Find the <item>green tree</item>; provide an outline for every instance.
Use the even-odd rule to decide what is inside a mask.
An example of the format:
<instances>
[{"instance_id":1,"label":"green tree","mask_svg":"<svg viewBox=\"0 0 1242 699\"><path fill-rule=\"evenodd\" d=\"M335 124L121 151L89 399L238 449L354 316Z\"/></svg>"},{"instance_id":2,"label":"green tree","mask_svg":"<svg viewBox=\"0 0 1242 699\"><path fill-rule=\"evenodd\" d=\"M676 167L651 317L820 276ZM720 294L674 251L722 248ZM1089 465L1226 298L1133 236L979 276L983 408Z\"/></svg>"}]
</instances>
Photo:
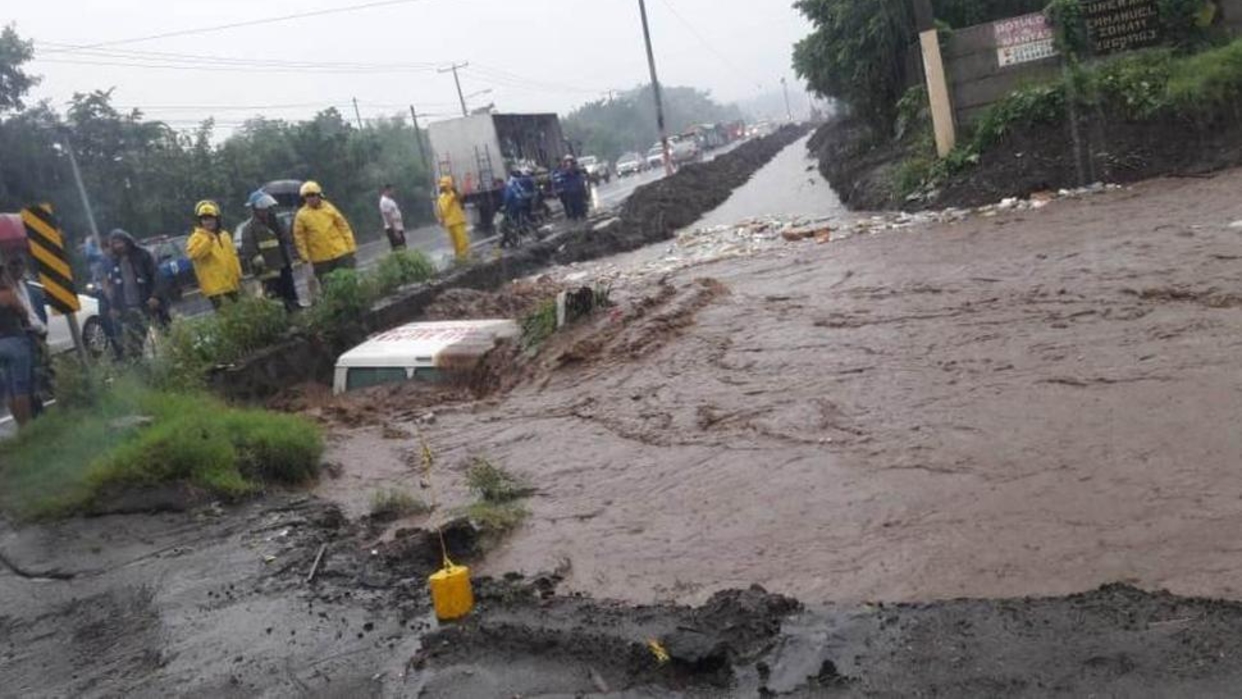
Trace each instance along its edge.
<instances>
[{"instance_id":1,"label":"green tree","mask_svg":"<svg viewBox=\"0 0 1242 699\"><path fill-rule=\"evenodd\" d=\"M918 71L912 71L912 60L917 60L916 29L912 0L796 0L794 7L804 14L814 27L813 33L795 45L793 62L796 72L819 94L844 101L860 118L887 129L895 120L897 103L908 87L917 82ZM953 29L1040 10L1047 0L933 0L933 10L936 21Z\"/></svg>"},{"instance_id":2,"label":"green tree","mask_svg":"<svg viewBox=\"0 0 1242 699\"><path fill-rule=\"evenodd\" d=\"M19 110L24 107L23 96L38 82L38 78L30 75L23 70L23 66L34 57L33 42L20 39L13 24L8 24L0 34L0 113L13 110Z\"/></svg>"}]
</instances>

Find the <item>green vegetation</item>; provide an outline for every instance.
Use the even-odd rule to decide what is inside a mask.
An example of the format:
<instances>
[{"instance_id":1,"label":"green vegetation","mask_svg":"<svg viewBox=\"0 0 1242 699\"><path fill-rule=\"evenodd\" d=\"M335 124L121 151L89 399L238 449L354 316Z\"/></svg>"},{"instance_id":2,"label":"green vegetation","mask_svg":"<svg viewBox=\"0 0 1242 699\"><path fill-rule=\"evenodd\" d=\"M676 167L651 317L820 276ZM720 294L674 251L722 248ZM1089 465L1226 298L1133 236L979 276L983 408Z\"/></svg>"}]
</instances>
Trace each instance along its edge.
<instances>
[{"instance_id":1,"label":"green vegetation","mask_svg":"<svg viewBox=\"0 0 1242 699\"><path fill-rule=\"evenodd\" d=\"M527 351L534 351L557 331L558 312L556 297L540 303L535 309L520 320L521 330L521 347ZM612 286L598 285L590 289L584 288L570 292L566 300L566 325L593 314L599 309L611 307L615 304L611 301Z\"/></svg>"},{"instance_id":2,"label":"green vegetation","mask_svg":"<svg viewBox=\"0 0 1242 699\"><path fill-rule=\"evenodd\" d=\"M257 351L275 344L294 330L302 330L335 341L366 334L363 324L367 312L376 301L405 285L426 281L435 275L435 267L421 251L408 250L391 253L372 271L341 270L329 276L323 284L321 298L311 310L297 318L291 318L278 302L246 295L215 313L175 320L161 344L156 357L146 369L155 385L172 390L190 390L201 388L208 373L213 367L231 364Z\"/></svg>"},{"instance_id":3,"label":"green vegetation","mask_svg":"<svg viewBox=\"0 0 1242 699\"><path fill-rule=\"evenodd\" d=\"M1167 120L1171 123L1202 123L1235 118L1235 108L1242 100L1242 39L1237 41L1193 55L1181 55L1174 49L1156 49L1124 54L1105 61L1077 66L1057 81L1021 88L990 107L980 118L958 148L945 159L936 159L930 140L930 124L924 123L896 177L896 188L902 196L933 185L979 161L980 156L1012 133L1040 125L1068 122L1072 102L1088 117L1134 122Z\"/></svg>"},{"instance_id":4,"label":"green vegetation","mask_svg":"<svg viewBox=\"0 0 1242 699\"><path fill-rule=\"evenodd\" d=\"M230 228L246 215L243 206L246 195L267 181L279 179L317 179L362 237L378 237L381 226L375 205L381 185L394 183L408 223L433 221L429 175L418 150L427 147L424 131L415 129L404 112L372 119L360 130L334 108L327 108L308 121L296 122L253 117L221 141L209 113L198 114L199 126L186 132L142 114L141 110L115 107L112 90L97 90L74 94L65 113L58 113L48 101L26 106L23 99L39 80L27 71L34 47L10 26L0 32L0 163L0 211L15 211L33 201L53 201L66 231L89 230L73 184L66 156L55 148L61 128L68 127L97 219L104 228L121 227L140 237L189 233L192 205L202 198L216 199L224 208L225 222Z\"/></svg>"},{"instance_id":5,"label":"green vegetation","mask_svg":"<svg viewBox=\"0 0 1242 699\"><path fill-rule=\"evenodd\" d=\"M515 528L529 515L529 511L518 502L535 491L525 479L515 476L482 457L475 457L467 471L467 484L480 498L464 510L465 514L486 533L503 534Z\"/></svg>"},{"instance_id":6,"label":"green vegetation","mask_svg":"<svg viewBox=\"0 0 1242 699\"><path fill-rule=\"evenodd\" d=\"M526 480L511 474L482 457L475 457L467 472L467 483L470 489L480 496L483 501L495 504L509 503L532 494L534 490Z\"/></svg>"},{"instance_id":7,"label":"green vegetation","mask_svg":"<svg viewBox=\"0 0 1242 699\"><path fill-rule=\"evenodd\" d=\"M427 503L403 490L395 489L376 491L372 496L371 509L372 518L381 521L390 521L409 516L427 513L432 509Z\"/></svg>"},{"instance_id":8,"label":"green vegetation","mask_svg":"<svg viewBox=\"0 0 1242 699\"><path fill-rule=\"evenodd\" d=\"M329 275L322 284L321 295L316 304L304 317L305 330L334 342L365 334L364 320L372 305L385 296L390 295L402 286L427 281L435 275L435 266L422 252L414 250L393 252L383 260L374 271L339 270Z\"/></svg>"},{"instance_id":9,"label":"green vegetation","mask_svg":"<svg viewBox=\"0 0 1242 699\"><path fill-rule=\"evenodd\" d=\"M180 483L216 497L231 499L261 491L267 483L298 484L315 478L324 443L316 427L301 418L264 411L231 408L204 393L158 391L133 376L119 376L93 397L91 407L58 407L23 430L14 439L0 443L0 509L23 519L70 514L87 510L118 491Z\"/></svg>"},{"instance_id":10,"label":"green vegetation","mask_svg":"<svg viewBox=\"0 0 1242 699\"><path fill-rule=\"evenodd\" d=\"M291 322L281 303L244 295L236 302L227 304L217 312L194 317L176 319L158 349L158 355L149 367L155 384L172 390L190 390L202 387L209 370L216 366L228 365L260 349L274 344L290 330Z\"/></svg>"},{"instance_id":11,"label":"green vegetation","mask_svg":"<svg viewBox=\"0 0 1242 699\"><path fill-rule=\"evenodd\" d=\"M814 32L794 46L794 66L799 76L808 82L812 90L845 103L857 117L877 125L877 131L887 136L896 117L897 104L914 76L907 74L917 59L916 26L912 3L908 0L796 0L794 5L812 24ZM1001 18L1039 11L1048 0L932 0L934 15L942 29L960 28Z\"/></svg>"}]
</instances>

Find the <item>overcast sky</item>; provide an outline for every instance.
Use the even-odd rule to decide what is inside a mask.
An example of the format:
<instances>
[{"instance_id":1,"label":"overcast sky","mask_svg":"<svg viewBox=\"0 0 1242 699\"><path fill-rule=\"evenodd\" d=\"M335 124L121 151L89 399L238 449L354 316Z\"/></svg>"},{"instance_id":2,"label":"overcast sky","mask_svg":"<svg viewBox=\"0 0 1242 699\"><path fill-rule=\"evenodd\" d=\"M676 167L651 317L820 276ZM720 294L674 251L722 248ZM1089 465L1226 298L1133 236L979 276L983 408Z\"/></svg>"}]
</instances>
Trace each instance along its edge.
<instances>
[{"instance_id":1,"label":"overcast sky","mask_svg":"<svg viewBox=\"0 0 1242 699\"><path fill-rule=\"evenodd\" d=\"M296 119L333 105L353 119L352 98L357 97L364 119L415 106L421 113L449 117L460 111L452 76L435 70L453 61L471 63L460 73L465 94L493 90L469 99L471 108L494 102L501 111L566 111L611 89L624 90L648 81L637 0L390 0L389 4L252 26L137 42L112 43L141 37L359 5L369 0L211 0L207 2L132 0L45 0L8 3L5 21L16 21L18 33L37 42L33 71L44 77L34 96L51 98L59 110L74 92L115 86L115 105L142 108L151 116L185 128L211 115L226 129L252 115ZM781 77L797 82L790 66L791 45L809 31L809 24L784 0L647 0L662 84L707 88L720 101L744 100L779 89ZM107 44L88 50L66 51L70 46Z\"/></svg>"}]
</instances>

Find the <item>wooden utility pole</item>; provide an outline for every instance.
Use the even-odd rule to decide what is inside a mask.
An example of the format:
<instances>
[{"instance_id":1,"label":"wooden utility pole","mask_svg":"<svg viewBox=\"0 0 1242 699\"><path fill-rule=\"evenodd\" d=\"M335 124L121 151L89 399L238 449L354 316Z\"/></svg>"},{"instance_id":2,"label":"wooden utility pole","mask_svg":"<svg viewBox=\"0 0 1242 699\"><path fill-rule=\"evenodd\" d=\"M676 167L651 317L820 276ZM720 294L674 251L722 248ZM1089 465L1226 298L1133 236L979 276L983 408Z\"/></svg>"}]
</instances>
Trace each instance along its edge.
<instances>
[{"instance_id":1,"label":"wooden utility pole","mask_svg":"<svg viewBox=\"0 0 1242 699\"><path fill-rule=\"evenodd\" d=\"M360 114L359 105L357 98L356 97L352 100L354 109L359 130L364 130L363 122Z\"/></svg>"},{"instance_id":2,"label":"wooden utility pole","mask_svg":"<svg viewBox=\"0 0 1242 699\"><path fill-rule=\"evenodd\" d=\"M663 108L661 92L650 34L647 13L645 7L645 0L639 0L639 6L652 86L656 108L657 124L662 147L666 175L673 175L672 161Z\"/></svg>"},{"instance_id":3,"label":"wooden utility pole","mask_svg":"<svg viewBox=\"0 0 1242 699\"><path fill-rule=\"evenodd\" d=\"M918 31L937 150L940 157L946 157L955 147L956 135L952 103L944 67L938 32L935 27L931 0L913 0L916 24Z\"/></svg>"},{"instance_id":4,"label":"wooden utility pole","mask_svg":"<svg viewBox=\"0 0 1242 699\"><path fill-rule=\"evenodd\" d=\"M463 117L469 116L466 102L459 77L458 71L469 66L468 62L458 64L455 63L448 67L440 69L438 72L442 74L452 72L455 82Z\"/></svg>"}]
</instances>

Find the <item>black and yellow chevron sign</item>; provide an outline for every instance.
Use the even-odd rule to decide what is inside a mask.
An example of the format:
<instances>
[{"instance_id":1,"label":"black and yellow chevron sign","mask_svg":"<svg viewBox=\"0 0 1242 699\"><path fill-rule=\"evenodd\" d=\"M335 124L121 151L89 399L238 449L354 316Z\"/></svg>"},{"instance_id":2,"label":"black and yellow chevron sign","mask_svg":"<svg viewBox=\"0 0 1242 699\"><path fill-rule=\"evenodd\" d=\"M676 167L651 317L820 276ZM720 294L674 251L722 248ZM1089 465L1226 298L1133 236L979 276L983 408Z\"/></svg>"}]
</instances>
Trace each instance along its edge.
<instances>
[{"instance_id":1,"label":"black and yellow chevron sign","mask_svg":"<svg viewBox=\"0 0 1242 699\"><path fill-rule=\"evenodd\" d=\"M52 213L50 205L44 204L23 209L21 215L27 234L31 256L35 261L40 280L44 288L47 304L62 314L74 313L81 309L73 278L72 270L68 260L64 238Z\"/></svg>"}]
</instances>

